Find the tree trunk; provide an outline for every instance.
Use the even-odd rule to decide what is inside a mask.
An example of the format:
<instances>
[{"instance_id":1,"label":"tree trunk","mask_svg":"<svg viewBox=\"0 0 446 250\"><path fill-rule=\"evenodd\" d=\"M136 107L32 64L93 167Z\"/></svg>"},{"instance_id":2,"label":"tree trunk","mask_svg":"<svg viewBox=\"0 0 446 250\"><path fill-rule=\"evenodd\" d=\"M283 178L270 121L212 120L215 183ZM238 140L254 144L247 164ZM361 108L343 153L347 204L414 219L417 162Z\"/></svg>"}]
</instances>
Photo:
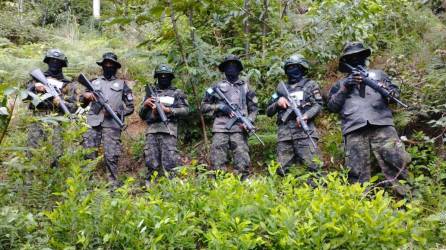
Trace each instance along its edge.
<instances>
[{"instance_id":1,"label":"tree trunk","mask_svg":"<svg viewBox=\"0 0 446 250\"><path fill-rule=\"evenodd\" d=\"M174 9L172 0L168 0L168 2L170 10L170 15L171 21L175 35L177 45L179 48L181 54L182 60L185 65L188 70L189 66L186 55L181 38L179 34L177 25L175 17L175 11ZM188 74L188 80L185 82L189 82L191 86L195 101L196 108L199 113L202 130L205 146L207 149L208 147L208 142L206 130L206 127L203 114L202 113L200 108L200 104L195 85L194 84L190 82L191 77ZM189 16L189 21L192 22L192 16Z\"/></svg>"},{"instance_id":2,"label":"tree trunk","mask_svg":"<svg viewBox=\"0 0 446 250\"><path fill-rule=\"evenodd\" d=\"M249 35L250 31L249 22L249 17L250 7L249 0L244 0L243 6L244 10L243 27L245 39L245 43L244 48L246 57L249 53L250 45Z\"/></svg>"},{"instance_id":3,"label":"tree trunk","mask_svg":"<svg viewBox=\"0 0 446 250\"><path fill-rule=\"evenodd\" d=\"M268 0L263 0L263 4L264 10L262 16L262 59L264 59L266 54L266 45L267 27L268 9L268 4L269 6Z\"/></svg>"},{"instance_id":4,"label":"tree trunk","mask_svg":"<svg viewBox=\"0 0 446 250\"><path fill-rule=\"evenodd\" d=\"M100 4L101 6L100 0L93 0L93 15L94 19L99 19L100 17Z\"/></svg>"},{"instance_id":5,"label":"tree trunk","mask_svg":"<svg viewBox=\"0 0 446 250\"><path fill-rule=\"evenodd\" d=\"M281 14L281 18L282 20L285 16L289 15L288 14L289 0L284 0L283 9Z\"/></svg>"},{"instance_id":6,"label":"tree trunk","mask_svg":"<svg viewBox=\"0 0 446 250\"><path fill-rule=\"evenodd\" d=\"M190 37L191 35L191 41L194 48L196 48L195 39L195 29L193 23L193 10L194 9L190 8L189 7L188 14L189 25L191 29Z\"/></svg>"}]
</instances>

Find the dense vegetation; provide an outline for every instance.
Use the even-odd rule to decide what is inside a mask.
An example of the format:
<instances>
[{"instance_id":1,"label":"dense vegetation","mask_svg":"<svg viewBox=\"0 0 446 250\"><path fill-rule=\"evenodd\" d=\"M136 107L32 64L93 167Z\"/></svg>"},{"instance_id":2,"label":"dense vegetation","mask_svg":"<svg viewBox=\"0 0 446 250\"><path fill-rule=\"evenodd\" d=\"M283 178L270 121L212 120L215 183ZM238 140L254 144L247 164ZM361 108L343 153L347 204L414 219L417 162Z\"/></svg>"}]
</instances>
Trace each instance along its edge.
<instances>
[{"instance_id":1,"label":"dense vegetation","mask_svg":"<svg viewBox=\"0 0 446 250\"><path fill-rule=\"evenodd\" d=\"M446 153L444 148L446 120L446 26L444 1L379 0L303 1L255 0L215 1L145 0L102 1L102 20L91 19L91 1L0 1L0 249L7 249L147 249L207 248L218 249L441 249L446 246ZM241 56L245 66L244 76L256 90L263 110L278 81L284 78L281 62L292 53L301 52L312 62L311 77L317 80L326 92L333 82L341 76L336 72L338 55L345 41L362 40L374 50L370 66L385 69L402 88L402 98L412 107L406 110L395 107L395 121L413 159L408 182L413 188L410 200L397 200L385 190L374 186L382 178L379 174L366 186L347 185L343 163L342 140L337 116L325 112L316 122L323 135L320 144L323 151L325 167L330 173L314 190L305 184L307 176L301 168L286 178L275 176L275 121L260 114L257 124L260 135L267 145L263 147L254 140L250 141L254 177L243 183L230 174L221 173L214 182L206 177L207 140L210 136L208 118L202 118L197 108L206 87L221 77L216 67L225 54L234 53ZM145 172L142 159L144 125L135 115L128 121L129 127L123 134L124 150L120 173L125 185L112 194L107 191L101 160L84 161L85 150L78 146L87 127L82 117L74 121L62 120L64 128L64 153L60 168L50 168L50 157L54 150L50 144L35 150L33 158L26 158L26 126L34 119L20 100L28 73L33 67L44 67L41 61L45 50L53 47L61 48L69 58L68 76L75 78L81 71L91 76L100 72L95 62L103 52L115 51L123 63L121 76L131 80L138 104L143 96L143 85L153 81L152 74L156 64L166 62L174 65L177 76L175 84L187 92L192 110L191 118L181 122L180 141L185 165L177 178L169 181L162 179L149 190L141 189L140 183ZM58 118L45 118L49 131Z\"/></svg>"}]
</instances>

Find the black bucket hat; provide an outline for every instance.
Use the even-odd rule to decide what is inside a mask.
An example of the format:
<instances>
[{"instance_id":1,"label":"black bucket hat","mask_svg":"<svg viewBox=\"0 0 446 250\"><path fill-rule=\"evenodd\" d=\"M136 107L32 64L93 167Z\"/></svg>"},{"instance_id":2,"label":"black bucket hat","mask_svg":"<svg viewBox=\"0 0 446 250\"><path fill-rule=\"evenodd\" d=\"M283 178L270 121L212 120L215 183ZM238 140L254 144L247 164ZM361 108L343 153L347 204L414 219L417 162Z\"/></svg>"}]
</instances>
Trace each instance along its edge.
<instances>
[{"instance_id":1,"label":"black bucket hat","mask_svg":"<svg viewBox=\"0 0 446 250\"><path fill-rule=\"evenodd\" d=\"M365 57L369 57L371 55L371 51L370 49L365 47L363 43L359 42L349 42L345 44L342 54L340 58L341 62L347 56L355 54L359 54Z\"/></svg>"},{"instance_id":2,"label":"black bucket hat","mask_svg":"<svg viewBox=\"0 0 446 250\"><path fill-rule=\"evenodd\" d=\"M344 47L341 56L339 60L339 71L344 72L344 73L349 72L349 71L344 64L346 57L350 56L351 55L355 55L360 56L366 58L370 56L371 55L371 51L370 49L365 47L363 43L359 42L347 42Z\"/></svg>"},{"instance_id":3,"label":"black bucket hat","mask_svg":"<svg viewBox=\"0 0 446 250\"><path fill-rule=\"evenodd\" d=\"M108 52L103 54L102 59L101 61L97 61L97 64L101 67L105 60L111 61L117 65L119 69L120 67L121 69L121 65L118 61L118 59L117 55L112 52Z\"/></svg>"}]
</instances>

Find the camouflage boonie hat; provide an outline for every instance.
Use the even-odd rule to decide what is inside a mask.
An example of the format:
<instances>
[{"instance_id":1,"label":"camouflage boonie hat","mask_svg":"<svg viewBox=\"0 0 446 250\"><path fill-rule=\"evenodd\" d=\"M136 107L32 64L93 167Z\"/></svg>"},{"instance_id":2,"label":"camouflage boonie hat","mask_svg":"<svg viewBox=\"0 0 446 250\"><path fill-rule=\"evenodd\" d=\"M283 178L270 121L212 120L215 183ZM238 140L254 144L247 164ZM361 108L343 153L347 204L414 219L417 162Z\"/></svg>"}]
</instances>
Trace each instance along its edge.
<instances>
[{"instance_id":1,"label":"camouflage boonie hat","mask_svg":"<svg viewBox=\"0 0 446 250\"><path fill-rule=\"evenodd\" d=\"M118 58L117 55L112 52L107 52L103 54L102 59L102 60L97 62L97 63L100 67L106 60L110 61L114 63L119 67L117 68L121 68L121 64L118 62Z\"/></svg>"},{"instance_id":2,"label":"camouflage boonie hat","mask_svg":"<svg viewBox=\"0 0 446 250\"><path fill-rule=\"evenodd\" d=\"M346 63L346 58L349 56L353 55L357 55L358 57L362 57L366 58L370 56L371 55L371 51L370 49L365 47L363 43L359 42L347 42L345 45L340 58L339 61L339 66L338 68L340 72L344 72L345 73L349 72L349 70L344 64L345 61Z\"/></svg>"},{"instance_id":3,"label":"camouflage boonie hat","mask_svg":"<svg viewBox=\"0 0 446 250\"><path fill-rule=\"evenodd\" d=\"M343 49L342 56L341 54L340 60L344 60L345 57L350 55L357 54L361 55L365 57L369 57L371 55L371 51L370 49L365 47L363 43L359 42L349 42L347 43L346 43Z\"/></svg>"},{"instance_id":4,"label":"camouflage boonie hat","mask_svg":"<svg viewBox=\"0 0 446 250\"><path fill-rule=\"evenodd\" d=\"M221 72L224 72L224 69L227 63L230 62L236 62L238 66L240 71L244 70L243 69L243 66L241 60L235 55L231 54L227 56L226 56L223 61L224 62L220 63L218 67Z\"/></svg>"},{"instance_id":5,"label":"camouflage boonie hat","mask_svg":"<svg viewBox=\"0 0 446 250\"><path fill-rule=\"evenodd\" d=\"M59 60L63 62L63 66L61 67L67 67L68 65L68 60L64 53L61 50L57 49L52 48L54 49L49 49L46 54L43 61L44 63L48 63L49 59L55 59Z\"/></svg>"}]
</instances>

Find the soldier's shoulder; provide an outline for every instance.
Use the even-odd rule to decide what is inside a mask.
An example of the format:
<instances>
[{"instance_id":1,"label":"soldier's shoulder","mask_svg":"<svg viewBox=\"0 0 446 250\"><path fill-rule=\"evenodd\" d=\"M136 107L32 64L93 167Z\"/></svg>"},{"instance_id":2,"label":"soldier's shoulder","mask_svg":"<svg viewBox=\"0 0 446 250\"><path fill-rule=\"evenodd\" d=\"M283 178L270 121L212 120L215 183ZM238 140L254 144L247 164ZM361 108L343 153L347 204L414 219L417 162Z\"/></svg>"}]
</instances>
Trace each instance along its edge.
<instances>
[{"instance_id":1,"label":"soldier's shoulder","mask_svg":"<svg viewBox=\"0 0 446 250\"><path fill-rule=\"evenodd\" d=\"M219 80L215 82L210 86L215 87L223 85L228 84L228 81L224 80Z\"/></svg>"},{"instance_id":2,"label":"soldier's shoulder","mask_svg":"<svg viewBox=\"0 0 446 250\"><path fill-rule=\"evenodd\" d=\"M305 86L312 87L318 87L319 85L317 81L309 78L306 78Z\"/></svg>"},{"instance_id":3,"label":"soldier's shoulder","mask_svg":"<svg viewBox=\"0 0 446 250\"><path fill-rule=\"evenodd\" d=\"M184 91L178 88L174 87L173 86L170 90L171 94L172 92L174 96L182 97L186 96L185 95Z\"/></svg>"}]
</instances>

